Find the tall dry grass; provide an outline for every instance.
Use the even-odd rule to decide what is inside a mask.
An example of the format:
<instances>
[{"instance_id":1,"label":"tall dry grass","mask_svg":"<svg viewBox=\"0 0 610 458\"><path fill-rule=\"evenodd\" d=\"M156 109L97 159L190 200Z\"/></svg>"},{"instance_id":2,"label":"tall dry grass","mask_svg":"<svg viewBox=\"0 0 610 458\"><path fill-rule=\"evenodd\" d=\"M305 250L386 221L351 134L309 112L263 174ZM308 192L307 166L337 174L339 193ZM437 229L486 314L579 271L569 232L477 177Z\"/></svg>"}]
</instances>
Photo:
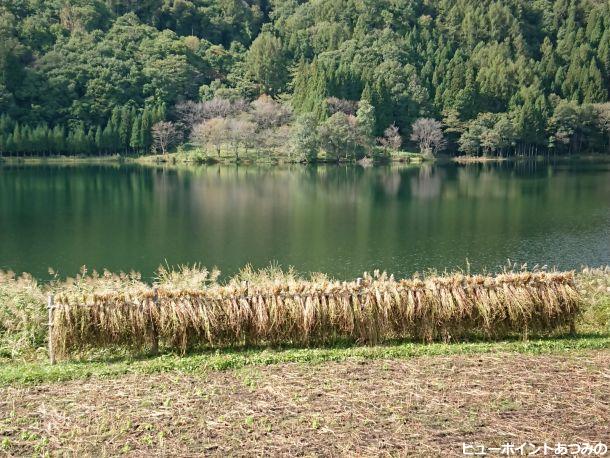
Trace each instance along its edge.
<instances>
[{"instance_id":1,"label":"tall dry grass","mask_svg":"<svg viewBox=\"0 0 610 458\"><path fill-rule=\"evenodd\" d=\"M31 357L40 347L45 345L47 334L46 322L45 297L37 281L30 275L25 274L18 276L11 272L0 271L0 358Z\"/></svg>"},{"instance_id":2,"label":"tall dry grass","mask_svg":"<svg viewBox=\"0 0 610 458\"><path fill-rule=\"evenodd\" d=\"M451 341L478 334L490 338L497 338L525 332L544 334L568 327L579 313L582 301L571 272L508 272L495 276L457 274L398 280L385 274L364 275L362 279L349 282L333 281L321 274L305 280L292 271L284 272L276 268L258 271L248 268L225 285L217 283L217 273L198 270L201 274L190 284L166 270L160 274L157 288L152 289L134 277L118 291L112 287L89 289L83 279L56 294L52 339L57 350L64 355L74 350L120 343L141 349L152 345L157 335L163 345L183 351L194 345L222 346L248 344L321 344L343 339L372 344L395 338L409 338L426 341L440 339Z\"/></svg>"},{"instance_id":3,"label":"tall dry grass","mask_svg":"<svg viewBox=\"0 0 610 458\"><path fill-rule=\"evenodd\" d=\"M610 265L605 267L593 268L585 267L576 277L576 285L580 293L586 301L586 306L579 320L579 331L590 333L610 333Z\"/></svg>"}]
</instances>

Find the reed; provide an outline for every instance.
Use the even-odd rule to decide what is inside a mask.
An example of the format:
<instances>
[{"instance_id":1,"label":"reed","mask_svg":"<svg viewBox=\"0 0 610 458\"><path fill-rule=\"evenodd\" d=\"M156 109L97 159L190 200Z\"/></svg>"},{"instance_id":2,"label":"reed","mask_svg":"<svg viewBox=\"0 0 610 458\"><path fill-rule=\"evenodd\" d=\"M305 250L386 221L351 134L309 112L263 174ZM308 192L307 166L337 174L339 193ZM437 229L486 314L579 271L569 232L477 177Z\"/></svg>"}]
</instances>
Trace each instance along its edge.
<instances>
[{"instance_id":1,"label":"reed","mask_svg":"<svg viewBox=\"0 0 610 458\"><path fill-rule=\"evenodd\" d=\"M31 275L25 274L17 276L12 272L0 272L0 365L3 358L11 358L34 355L37 349L44 346L47 338L45 300L45 296L38 283Z\"/></svg>"},{"instance_id":2,"label":"reed","mask_svg":"<svg viewBox=\"0 0 610 458\"><path fill-rule=\"evenodd\" d=\"M304 345L330 343L340 339L375 345L388 339L405 338L427 341L439 340L452 341L475 335L493 339L521 333L548 334L571 325L581 308L581 298L576 288L573 272L508 272L493 276L455 274L398 280L384 273L376 273L351 282L334 281L320 274L307 280L274 268L259 272L248 269L225 284L216 283L216 273L203 275L197 283L201 287L189 288L174 279L165 283L161 281L154 290L136 280L119 291L109 289L92 291L80 288L68 288L55 295L54 327L51 337L58 353L66 355L75 350L112 344L121 344L143 349L152 345L157 335L163 345L184 352L190 347L203 344L214 347L237 345L297 344Z\"/></svg>"}]
</instances>

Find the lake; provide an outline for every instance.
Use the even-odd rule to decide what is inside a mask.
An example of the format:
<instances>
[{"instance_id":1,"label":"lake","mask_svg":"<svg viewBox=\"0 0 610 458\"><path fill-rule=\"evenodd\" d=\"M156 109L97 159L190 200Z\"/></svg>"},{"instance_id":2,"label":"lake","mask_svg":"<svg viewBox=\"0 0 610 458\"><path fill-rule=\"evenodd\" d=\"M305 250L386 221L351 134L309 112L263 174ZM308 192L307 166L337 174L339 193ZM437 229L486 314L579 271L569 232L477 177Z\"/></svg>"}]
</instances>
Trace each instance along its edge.
<instances>
[{"instance_id":1,"label":"lake","mask_svg":"<svg viewBox=\"0 0 610 458\"><path fill-rule=\"evenodd\" d=\"M567 162L507 162L498 164L442 165L415 167L305 166L277 167L235 166L203 166L189 169L155 168L133 165L0 165L0 269L29 272L46 279L51 266L62 276L73 276L83 264L95 269L136 270L149 278L160 264L200 263L206 266L218 266L226 276L248 263L260 268L274 261L302 272L321 271L346 280L378 267L401 276L432 268L441 270L470 267L472 271L497 270L508 261L553 266L564 269L610 264L610 164Z\"/></svg>"}]
</instances>

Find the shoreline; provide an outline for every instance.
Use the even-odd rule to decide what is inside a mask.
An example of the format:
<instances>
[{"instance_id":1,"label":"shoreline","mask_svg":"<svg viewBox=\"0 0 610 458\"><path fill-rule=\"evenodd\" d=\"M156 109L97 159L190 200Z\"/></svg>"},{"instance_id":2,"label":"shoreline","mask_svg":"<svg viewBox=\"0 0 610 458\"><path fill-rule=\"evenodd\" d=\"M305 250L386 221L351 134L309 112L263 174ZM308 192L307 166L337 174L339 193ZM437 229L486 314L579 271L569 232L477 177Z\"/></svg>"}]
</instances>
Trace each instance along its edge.
<instances>
[{"instance_id":1,"label":"shoreline","mask_svg":"<svg viewBox=\"0 0 610 458\"><path fill-rule=\"evenodd\" d=\"M391 164L419 165L437 163L443 164L450 163L461 165L480 164L489 164L510 162L559 161L580 161L606 163L610 161L610 156L602 154L587 154L575 156L549 156L543 155L527 157L517 156L504 157L486 156L447 156L443 155L431 160L425 158L419 153L409 152L393 153L388 157L382 160L366 157L358 161L342 161L328 160L324 156L312 163L292 160L282 156L269 156L265 158L258 157L254 154L245 155L238 160L233 157L224 156L219 159L212 156L205 157L195 154L178 152L165 155L151 155L129 156L116 155L100 156L54 156L0 157L0 165L72 165L137 164L151 166L184 165L191 166L218 165L266 165L271 166L294 165L359 165L363 167L379 166Z\"/></svg>"},{"instance_id":2,"label":"shoreline","mask_svg":"<svg viewBox=\"0 0 610 458\"><path fill-rule=\"evenodd\" d=\"M420 165L427 161L421 160L392 160L379 162L374 160L368 161L343 162L320 160L311 163L296 161L289 161L271 160L267 161L245 160L235 161L219 160L201 161L190 158L178 158L172 155L166 157L154 155L156 156L144 156L134 157L130 156L112 157L107 158L103 157L78 157L60 156L44 158L33 157L21 158L7 158L0 160L0 166L5 165L44 165L48 164L61 165L86 165L109 164L135 164L152 166L181 165L195 166L218 165L268 165L272 166L293 165L360 165L365 167L372 166L393 164Z\"/></svg>"},{"instance_id":3,"label":"shoreline","mask_svg":"<svg viewBox=\"0 0 610 458\"><path fill-rule=\"evenodd\" d=\"M527 156L470 156L466 155L454 156L444 156L438 160L447 161L461 165L484 163L520 162L532 162L555 161L581 161L605 163L610 161L610 156L606 154L596 153L591 154L571 155L555 155L551 156L547 155Z\"/></svg>"}]
</instances>

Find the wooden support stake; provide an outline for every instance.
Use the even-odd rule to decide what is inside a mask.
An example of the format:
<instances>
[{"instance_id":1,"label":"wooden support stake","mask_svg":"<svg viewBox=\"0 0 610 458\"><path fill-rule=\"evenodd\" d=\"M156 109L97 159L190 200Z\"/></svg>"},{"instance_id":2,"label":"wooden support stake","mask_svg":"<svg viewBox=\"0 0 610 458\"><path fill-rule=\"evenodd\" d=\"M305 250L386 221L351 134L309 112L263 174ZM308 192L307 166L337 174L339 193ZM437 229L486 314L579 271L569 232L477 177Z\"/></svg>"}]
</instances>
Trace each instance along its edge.
<instances>
[{"instance_id":1,"label":"wooden support stake","mask_svg":"<svg viewBox=\"0 0 610 458\"><path fill-rule=\"evenodd\" d=\"M53 366L56 363L55 350L54 351L53 340L54 314L54 304L53 295L49 293L48 298L47 306L48 312L48 351L50 362Z\"/></svg>"},{"instance_id":2,"label":"wooden support stake","mask_svg":"<svg viewBox=\"0 0 610 458\"><path fill-rule=\"evenodd\" d=\"M152 340L152 344L151 353L156 356L159 351L159 340L158 331L154 322L151 315L151 324ZM155 308L158 309L158 291L157 287L153 287L153 303Z\"/></svg>"},{"instance_id":3,"label":"wooden support stake","mask_svg":"<svg viewBox=\"0 0 610 458\"><path fill-rule=\"evenodd\" d=\"M572 336L576 336L576 329L575 320L573 317L570 322L570 335Z\"/></svg>"},{"instance_id":4,"label":"wooden support stake","mask_svg":"<svg viewBox=\"0 0 610 458\"><path fill-rule=\"evenodd\" d=\"M249 335L251 327L251 322L250 320L245 327L244 341L244 345L245 347L249 347L250 346ZM249 291L249 283L246 279L242 284L245 288L245 300L248 304L248 308L252 307L251 306Z\"/></svg>"}]
</instances>

